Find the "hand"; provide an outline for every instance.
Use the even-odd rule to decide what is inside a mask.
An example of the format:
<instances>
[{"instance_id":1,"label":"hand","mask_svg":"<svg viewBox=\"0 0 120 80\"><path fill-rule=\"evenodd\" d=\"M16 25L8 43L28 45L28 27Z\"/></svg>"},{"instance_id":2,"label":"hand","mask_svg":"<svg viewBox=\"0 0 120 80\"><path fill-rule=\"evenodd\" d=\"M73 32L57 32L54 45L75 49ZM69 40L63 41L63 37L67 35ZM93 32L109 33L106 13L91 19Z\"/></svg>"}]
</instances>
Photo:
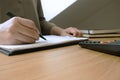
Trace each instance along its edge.
<instances>
[{"instance_id":1,"label":"hand","mask_svg":"<svg viewBox=\"0 0 120 80\"><path fill-rule=\"evenodd\" d=\"M19 44L28 43L32 43L36 41L39 37L39 32L37 28L32 20L26 19L19 17L14 17L5 22L1 24L0 25L0 44Z\"/></svg>"},{"instance_id":2,"label":"hand","mask_svg":"<svg viewBox=\"0 0 120 80\"><path fill-rule=\"evenodd\" d=\"M70 28L63 29L63 31L61 33L62 36L68 36L81 37L83 34L80 32L81 31L74 27L68 27Z\"/></svg>"}]
</instances>

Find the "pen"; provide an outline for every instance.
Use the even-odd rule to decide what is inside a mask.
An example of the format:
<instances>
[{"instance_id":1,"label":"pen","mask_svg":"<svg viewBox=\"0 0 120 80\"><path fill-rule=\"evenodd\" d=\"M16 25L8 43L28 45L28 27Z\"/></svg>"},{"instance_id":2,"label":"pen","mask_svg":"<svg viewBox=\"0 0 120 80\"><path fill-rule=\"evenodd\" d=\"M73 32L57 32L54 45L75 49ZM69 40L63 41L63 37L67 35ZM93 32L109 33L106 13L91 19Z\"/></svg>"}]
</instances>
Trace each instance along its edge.
<instances>
[{"instance_id":1,"label":"pen","mask_svg":"<svg viewBox=\"0 0 120 80\"><path fill-rule=\"evenodd\" d=\"M8 12L5 14L7 15L12 18L13 17L17 15L12 14L14 13ZM47 39L40 34L39 35L42 39L47 40Z\"/></svg>"}]
</instances>

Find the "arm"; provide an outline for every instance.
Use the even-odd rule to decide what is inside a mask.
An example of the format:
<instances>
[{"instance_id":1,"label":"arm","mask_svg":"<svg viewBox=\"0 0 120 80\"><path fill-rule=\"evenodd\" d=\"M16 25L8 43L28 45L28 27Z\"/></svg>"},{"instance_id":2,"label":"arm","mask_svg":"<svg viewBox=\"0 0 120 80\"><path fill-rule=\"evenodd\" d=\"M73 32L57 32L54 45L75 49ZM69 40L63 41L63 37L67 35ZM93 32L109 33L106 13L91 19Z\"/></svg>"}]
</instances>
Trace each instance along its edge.
<instances>
[{"instance_id":1,"label":"arm","mask_svg":"<svg viewBox=\"0 0 120 80\"><path fill-rule=\"evenodd\" d=\"M40 0L36 0L39 2L37 2L37 6L38 10L39 18L41 25L42 33L45 34L52 34L56 35L69 36L82 36L82 34L77 28L71 27L64 29L63 29L59 27L53 23L49 22L46 21L44 16L41 4Z\"/></svg>"},{"instance_id":2,"label":"arm","mask_svg":"<svg viewBox=\"0 0 120 80\"><path fill-rule=\"evenodd\" d=\"M52 26L51 33L52 34L64 36L68 36L81 37L82 35L82 34L77 28L73 27L69 27L65 29L61 28L57 26L54 26L53 28Z\"/></svg>"},{"instance_id":3,"label":"arm","mask_svg":"<svg viewBox=\"0 0 120 80\"><path fill-rule=\"evenodd\" d=\"M81 34L80 30L76 29L78 28L73 27L69 27L65 29L62 28L54 24L55 23L48 22L44 20L45 21L41 21L42 33L45 34L59 35L62 36L70 36L81 37L82 36L82 32Z\"/></svg>"}]
</instances>

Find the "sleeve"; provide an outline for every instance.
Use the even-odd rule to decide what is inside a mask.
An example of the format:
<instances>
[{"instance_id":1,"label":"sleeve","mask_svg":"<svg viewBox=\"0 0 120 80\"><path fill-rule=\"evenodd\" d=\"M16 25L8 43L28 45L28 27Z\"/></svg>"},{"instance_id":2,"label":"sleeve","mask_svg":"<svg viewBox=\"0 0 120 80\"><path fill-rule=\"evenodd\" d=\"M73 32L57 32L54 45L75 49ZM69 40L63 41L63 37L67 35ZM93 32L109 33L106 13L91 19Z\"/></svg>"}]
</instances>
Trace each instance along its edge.
<instances>
[{"instance_id":1,"label":"sleeve","mask_svg":"<svg viewBox=\"0 0 120 80\"><path fill-rule=\"evenodd\" d=\"M1 0L0 1L0 25L1 23L1 2L2 4Z\"/></svg>"},{"instance_id":2,"label":"sleeve","mask_svg":"<svg viewBox=\"0 0 120 80\"><path fill-rule=\"evenodd\" d=\"M0 25L1 23L1 5L0 7Z\"/></svg>"},{"instance_id":3,"label":"sleeve","mask_svg":"<svg viewBox=\"0 0 120 80\"><path fill-rule=\"evenodd\" d=\"M51 28L57 25L54 25L56 24L46 21L44 16L41 4L41 0L37 0L37 4L38 12L40 23L42 34L47 34L45 35L50 34Z\"/></svg>"},{"instance_id":4,"label":"sleeve","mask_svg":"<svg viewBox=\"0 0 120 80\"><path fill-rule=\"evenodd\" d=\"M0 0L0 6L1 8L2 1L3 0Z\"/></svg>"}]
</instances>

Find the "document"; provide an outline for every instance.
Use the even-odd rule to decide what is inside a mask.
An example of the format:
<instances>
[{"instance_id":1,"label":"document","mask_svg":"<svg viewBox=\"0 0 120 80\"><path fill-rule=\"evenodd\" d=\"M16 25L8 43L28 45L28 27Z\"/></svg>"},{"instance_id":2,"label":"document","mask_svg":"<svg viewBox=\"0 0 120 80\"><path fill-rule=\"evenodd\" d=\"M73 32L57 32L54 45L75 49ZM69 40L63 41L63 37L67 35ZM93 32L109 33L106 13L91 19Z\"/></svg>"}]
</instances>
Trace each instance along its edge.
<instances>
[{"instance_id":1,"label":"document","mask_svg":"<svg viewBox=\"0 0 120 80\"><path fill-rule=\"evenodd\" d=\"M82 33L87 34L105 34L116 33L120 33L120 29L87 29L89 30L85 29L87 30L80 30Z\"/></svg>"},{"instance_id":2,"label":"document","mask_svg":"<svg viewBox=\"0 0 120 80\"><path fill-rule=\"evenodd\" d=\"M28 44L14 45L0 45L0 52L5 53L3 54L11 55L24 53L28 52L26 53L30 52L42 50L46 49L59 47L64 46L70 45L77 44L81 41L87 40L89 38L77 37L63 36L49 35L45 35L44 37L48 40L45 40L41 38L38 38L40 39L35 42L36 43Z\"/></svg>"},{"instance_id":3,"label":"document","mask_svg":"<svg viewBox=\"0 0 120 80\"><path fill-rule=\"evenodd\" d=\"M120 34L114 33L110 33L112 34L83 34L83 37L92 38L111 38L120 37Z\"/></svg>"}]
</instances>

